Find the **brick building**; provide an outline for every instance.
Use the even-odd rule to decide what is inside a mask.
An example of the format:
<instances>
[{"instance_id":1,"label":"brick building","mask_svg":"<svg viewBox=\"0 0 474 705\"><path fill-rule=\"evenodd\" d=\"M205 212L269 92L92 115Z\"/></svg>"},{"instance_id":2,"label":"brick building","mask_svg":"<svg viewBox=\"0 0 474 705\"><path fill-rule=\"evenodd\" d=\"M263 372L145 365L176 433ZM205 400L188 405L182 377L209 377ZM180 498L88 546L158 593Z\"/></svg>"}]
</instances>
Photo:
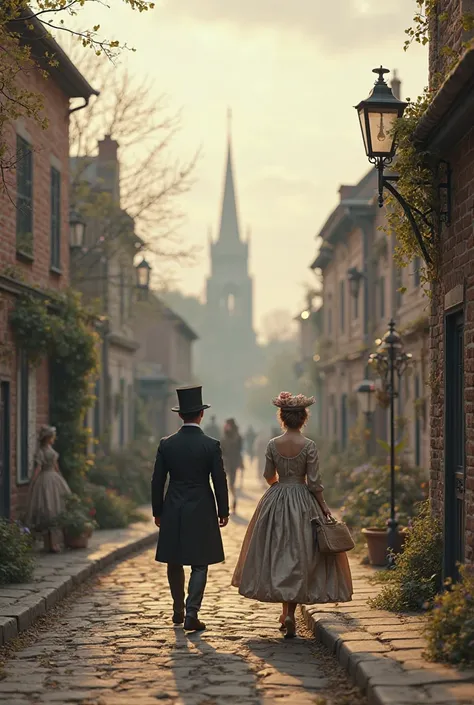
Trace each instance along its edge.
<instances>
[{"instance_id":1,"label":"brick building","mask_svg":"<svg viewBox=\"0 0 474 705\"><path fill-rule=\"evenodd\" d=\"M438 16L433 19L430 48L430 79L432 84L438 72L445 73L447 58L446 46L460 56L460 60L439 88L415 133L415 139L420 147L447 161L452 173L451 198L451 220L449 226L439 226L440 276L434 281L431 314L431 366L432 382L431 425L431 493L434 509L443 517L445 537L444 571L446 575L453 575L457 561L474 562L474 239L473 222L474 194L474 48L463 49L462 44L473 38L462 30L462 14L473 10L471 0L441 0L438 4ZM438 19L441 12L448 12L449 22Z\"/></svg>"},{"instance_id":2,"label":"brick building","mask_svg":"<svg viewBox=\"0 0 474 705\"><path fill-rule=\"evenodd\" d=\"M87 225L83 247L74 249L71 255L71 281L74 287L83 293L85 301L95 302L104 318L101 334L101 367L95 390L96 404L89 412L88 425L104 450L123 448L134 439L134 382L136 358L135 354L139 346L131 324L133 319L137 276L133 261L144 244L136 234L134 221L121 206L119 144L107 134L98 144L97 155L71 158L71 173L76 208L88 214L85 218Z\"/></svg>"},{"instance_id":3,"label":"brick building","mask_svg":"<svg viewBox=\"0 0 474 705\"><path fill-rule=\"evenodd\" d=\"M377 173L373 169L355 185L342 185L339 191L340 201L319 233L322 243L312 268L321 271L323 307L311 317L317 316L319 336L314 342L314 379L319 381L319 389L322 394L321 433L342 451L348 446L349 432L361 418L361 410L356 387L368 376L367 363L369 353L375 348L374 341L385 333L389 319L393 317L402 336L406 351L412 353L414 362L411 375L404 374L398 392L395 410L400 437L406 438L405 460L415 465L429 468L428 371L429 343L428 334L429 300L421 288L420 269L421 263L418 259L408 268L398 268L394 258L395 240L379 230L384 224L385 213L376 205ZM371 424L372 438L368 448L374 453L378 449L374 439L388 440L389 413L372 399L374 413ZM359 283L358 296L351 294L350 270L356 273Z\"/></svg>"},{"instance_id":4,"label":"brick building","mask_svg":"<svg viewBox=\"0 0 474 705\"><path fill-rule=\"evenodd\" d=\"M176 403L175 387L188 385L194 383L192 346L199 337L184 320L150 291L147 299L136 304L132 325L136 337L140 344L137 354L136 381L138 395L144 404L147 423L153 436L157 439L174 432L178 429L181 422L178 416L170 410Z\"/></svg>"},{"instance_id":5,"label":"brick building","mask_svg":"<svg viewBox=\"0 0 474 705\"><path fill-rule=\"evenodd\" d=\"M21 513L26 495L39 426L49 420L49 378L47 360L36 368L30 367L21 350L16 349L9 325L9 316L16 297L23 292L38 294L38 289L64 289L69 283L69 121L70 99L80 97L88 101L94 91L55 41L45 34L43 26L34 19L28 21L28 26L15 22L15 31L20 33L22 41L30 45L38 66L49 71L46 79L38 67L20 71L17 78L22 88L42 94L49 128L43 131L33 119L25 118L6 126L2 138L10 155L16 155L16 169L9 169L0 190L0 344L4 354L0 355L0 516L16 517ZM56 56L57 64L52 68L45 60L45 54Z\"/></svg>"}]
</instances>

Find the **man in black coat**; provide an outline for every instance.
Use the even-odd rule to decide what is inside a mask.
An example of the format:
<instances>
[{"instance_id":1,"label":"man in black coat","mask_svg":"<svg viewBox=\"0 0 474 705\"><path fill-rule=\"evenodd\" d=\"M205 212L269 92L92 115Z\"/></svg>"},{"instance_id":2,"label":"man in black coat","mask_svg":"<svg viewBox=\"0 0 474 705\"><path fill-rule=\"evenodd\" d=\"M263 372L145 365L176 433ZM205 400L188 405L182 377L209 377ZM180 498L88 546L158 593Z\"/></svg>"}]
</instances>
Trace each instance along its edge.
<instances>
[{"instance_id":1,"label":"man in black coat","mask_svg":"<svg viewBox=\"0 0 474 705\"><path fill-rule=\"evenodd\" d=\"M177 389L179 405L171 410L180 414L184 424L177 433L161 440L158 448L152 481L152 504L155 523L160 529L156 560L168 564L168 579L173 600L173 624L178 625L184 623L184 630L204 630L206 625L197 618L207 581L208 565L224 561L224 554L220 528L227 526L229 514L228 489L219 442L205 434L200 427L204 410L211 407L202 403L202 387L187 387ZM184 565L192 566L186 603L184 589ZM165 483L169 474L169 486L164 498ZM211 476L214 489L214 494L208 481Z\"/></svg>"}]
</instances>

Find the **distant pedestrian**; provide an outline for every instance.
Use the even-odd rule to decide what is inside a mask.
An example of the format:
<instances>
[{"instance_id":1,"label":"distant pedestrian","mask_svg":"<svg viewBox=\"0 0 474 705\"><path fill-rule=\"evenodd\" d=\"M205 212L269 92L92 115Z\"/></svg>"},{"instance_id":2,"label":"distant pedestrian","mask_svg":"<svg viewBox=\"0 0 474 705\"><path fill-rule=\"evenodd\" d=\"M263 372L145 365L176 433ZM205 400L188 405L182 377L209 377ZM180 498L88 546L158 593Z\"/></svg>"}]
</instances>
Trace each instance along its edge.
<instances>
[{"instance_id":1,"label":"distant pedestrian","mask_svg":"<svg viewBox=\"0 0 474 705\"><path fill-rule=\"evenodd\" d=\"M56 436L56 429L51 426L45 425L40 428L38 439L38 448L34 460L34 469L27 506L27 510L25 523L32 529L43 533L45 550L56 553L60 551L61 531L55 527L55 519L64 511L66 497L72 492L60 472L58 462L59 456L53 447Z\"/></svg>"},{"instance_id":2,"label":"distant pedestrian","mask_svg":"<svg viewBox=\"0 0 474 705\"><path fill-rule=\"evenodd\" d=\"M216 415L212 415L210 421L205 427L204 431L207 435L214 439L219 440L221 434L220 429L216 421Z\"/></svg>"},{"instance_id":3,"label":"distant pedestrian","mask_svg":"<svg viewBox=\"0 0 474 705\"><path fill-rule=\"evenodd\" d=\"M243 470L242 447L242 440L238 428L234 419L230 418L226 422L221 442L224 463L224 467L229 481L229 485L233 501L232 508L235 514L237 504L236 489L236 475L239 468Z\"/></svg>"},{"instance_id":4,"label":"distant pedestrian","mask_svg":"<svg viewBox=\"0 0 474 705\"><path fill-rule=\"evenodd\" d=\"M254 457L254 449L255 441L257 437L257 433L254 430L250 425L246 433L245 438L246 451L251 461L253 461Z\"/></svg>"}]
</instances>

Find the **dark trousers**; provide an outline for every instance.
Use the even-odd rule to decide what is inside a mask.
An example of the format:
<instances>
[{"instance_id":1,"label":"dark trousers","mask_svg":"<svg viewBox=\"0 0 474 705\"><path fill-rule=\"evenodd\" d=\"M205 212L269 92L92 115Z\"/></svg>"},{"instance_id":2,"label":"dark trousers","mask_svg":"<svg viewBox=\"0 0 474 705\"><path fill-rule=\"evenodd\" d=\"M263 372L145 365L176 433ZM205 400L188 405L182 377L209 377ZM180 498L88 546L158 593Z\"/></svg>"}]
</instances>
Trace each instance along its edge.
<instances>
[{"instance_id":1,"label":"dark trousers","mask_svg":"<svg viewBox=\"0 0 474 705\"><path fill-rule=\"evenodd\" d=\"M173 611L181 614L186 606L186 616L197 617L200 609L207 581L208 566L192 566L188 587L188 596L185 603L185 578L183 566L178 564L168 564L167 568L167 572L170 589L173 600Z\"/></svg>"}]
</instances>

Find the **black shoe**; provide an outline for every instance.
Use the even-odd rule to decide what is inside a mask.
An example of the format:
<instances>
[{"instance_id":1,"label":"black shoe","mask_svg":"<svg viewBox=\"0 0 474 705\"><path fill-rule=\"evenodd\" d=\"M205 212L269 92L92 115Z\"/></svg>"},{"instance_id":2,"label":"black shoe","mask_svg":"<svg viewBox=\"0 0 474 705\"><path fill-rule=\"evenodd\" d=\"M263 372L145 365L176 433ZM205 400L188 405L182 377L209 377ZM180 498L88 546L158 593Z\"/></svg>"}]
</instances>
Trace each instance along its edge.
<instances>
[{"instance_id":1,"label":"black shoe","mask_svg":"<svg viewBox=\"0 0 474 705\"><path fill-rule=\"evenodd\" d=\"M184 622L184 630L189 631L202 631L206 629L206 625L202 622L196 617L186 616Z\"/></svg>"},{"instance_id":2,"label":"black shoe","mask_svg":"<svg viewBox=\"0 0 474 705\"><path fill-rule=\"evenodd\" d=\"M183 624L184 618L184 612L175 612L174 611L172 620L174 625L179 625Z\"/></svg>"}]
</instances>

